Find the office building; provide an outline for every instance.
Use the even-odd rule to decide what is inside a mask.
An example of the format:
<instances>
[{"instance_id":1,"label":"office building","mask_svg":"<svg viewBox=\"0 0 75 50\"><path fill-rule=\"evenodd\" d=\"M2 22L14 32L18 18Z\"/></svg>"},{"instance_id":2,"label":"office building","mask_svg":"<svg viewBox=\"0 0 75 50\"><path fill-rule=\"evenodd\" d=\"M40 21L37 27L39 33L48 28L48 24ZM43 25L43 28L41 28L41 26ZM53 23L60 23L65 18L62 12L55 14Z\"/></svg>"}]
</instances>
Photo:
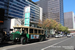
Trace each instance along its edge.
<instances>
[{"instance_id":1,"label":"office building","mask_svg":"<svg viewBox=\"0 0 75 50\"><path fill-rule=\"evenodd\" d=\"M70 29L75 29L75 20L74 13L72 12L65 12L64 15L64 26L68 27Z\"/></svg>"},{"instance_id":2,"label":"office building","mask_svg":"<svg viewBox=\"0 0 75 50\"><path fill-rule=\"evenodd\" d=\"M7 29L4 29L8 32L11 26L10 22L11 24L11 19L16 18L20 18L24 19L23 23L24 22L25 23L25 13L26 15L25 10L26 12L25 8L27 7L30 7L30 11L29 14L30 12L29 17L30 17L29 20L29 24L30 22L29 26L32 26L33 24L33 27L37 27L37 24L40 18L42 20L42 17L40 14L42 14L40 12L42 12L42 9L41 7L37 6L38 5L30 0L0 0L0 9L3 9L4 11L4 18L3 22L5 23L1 24L0 23L0 28L4 28L3 27ZM18 21L18 20L17 19L17 21ZM20 21L21 23L21 20ZM17 24L16 23L16 25L17 25ZM41 10L41 11L40 11L40 10ZM40 17L40 16L41 16L41 17Z\"/></svg>"},{"instance_id":3,"label":"office building","mask_svg":"<svg viewBox=\"0 0 75 50\"><path fill-rule=\"evenodd\" d=\"M75 14L73 12L73 29L75 29Z\"/></svg>"},{"instance_id":4,"label":"office building","mask_svg":"<svg viewBox=\"0 0 75 50\"><path fill-rule=\"evenodd\" d=\"M64 25L64 19L63 6L63 0L41 0L37 2L36 2L39 6L43 8L43 20L48 19L46 18L50 19L54 19L55 20L63 25Z\"/></svg>"}]
</instances>

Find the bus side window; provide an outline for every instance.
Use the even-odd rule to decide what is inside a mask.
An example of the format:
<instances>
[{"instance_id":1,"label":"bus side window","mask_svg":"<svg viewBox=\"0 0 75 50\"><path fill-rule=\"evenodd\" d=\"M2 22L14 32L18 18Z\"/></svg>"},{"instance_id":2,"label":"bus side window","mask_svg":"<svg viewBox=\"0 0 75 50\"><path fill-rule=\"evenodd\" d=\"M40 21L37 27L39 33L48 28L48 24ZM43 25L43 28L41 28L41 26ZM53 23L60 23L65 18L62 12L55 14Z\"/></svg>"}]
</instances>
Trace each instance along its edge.
<instances>
[{"instance_id":1,"label":"bus side window","mask_svg":"<svg viewBox=\"0 0 75 50\"><path fill-rule=\"evenodd\" d=\"M35 28L35 33L37 33L37 30Z\"/></svg>"},{"instance_id":2,"label":"bus side window","mask_svg":"<svg viewBox=\"0 0 75 50\"><path fill-rule=\"evenodd\" d=\"M28 33L28 29L26 27L24 30L24 33Z\"/></svg>"},{"instance_id":3,"label":"bus side window","mask_svg":"<svg viewBox=\"0 0 75 50\"><path fill-rule=\"evenodd\" d=\"M42 29L42 33L43 35L43 31Z\"/></svg>"},{"instance_id":4,"label":"bus side window","mask_svg":"<svg viewBox=\"0 0 75 50\"><path fill-rule=\"evenodd\" d=\"M41 32L42 31L38 30L38 33L41 34Z\"/></svg>"},{"instance_id":5,"label":"bus side window","mask_svg":"<svg viewBox=\"0 0 75 50\"><path fill-rule=\"evenodd\" d=\"M22 30L22 33L24 33L24 30Z\"/></svg>"},{"instance_id":6,"label":"bus side window","mask_svg":"<svg viewBox=\"0 0 75 50\"><path fill-rule=\"evenodd\" d=\"M33 33L33 29L30 29L30 33Z\"/></svg>"}]
</instances>

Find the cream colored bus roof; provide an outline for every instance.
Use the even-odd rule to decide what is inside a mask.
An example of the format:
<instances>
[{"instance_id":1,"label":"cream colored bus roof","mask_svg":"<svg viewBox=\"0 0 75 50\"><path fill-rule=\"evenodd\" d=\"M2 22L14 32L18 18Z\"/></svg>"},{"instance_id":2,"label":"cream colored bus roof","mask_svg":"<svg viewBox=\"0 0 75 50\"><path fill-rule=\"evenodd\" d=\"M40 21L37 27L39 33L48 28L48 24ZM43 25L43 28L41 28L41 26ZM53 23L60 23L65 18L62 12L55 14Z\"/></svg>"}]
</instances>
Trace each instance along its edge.
<instances>
[{"instance_id":1,"label":"cream colored bus roof","mask_svg":"<svg viewBox=\"0 0 75 50\"><path fill-rule=\"evenodd\" d=\"M21 26L14 26L14 28L29 28L33 29L44 30L43 28L37 28L33 27Z\"/></svg>"}]
</instances>

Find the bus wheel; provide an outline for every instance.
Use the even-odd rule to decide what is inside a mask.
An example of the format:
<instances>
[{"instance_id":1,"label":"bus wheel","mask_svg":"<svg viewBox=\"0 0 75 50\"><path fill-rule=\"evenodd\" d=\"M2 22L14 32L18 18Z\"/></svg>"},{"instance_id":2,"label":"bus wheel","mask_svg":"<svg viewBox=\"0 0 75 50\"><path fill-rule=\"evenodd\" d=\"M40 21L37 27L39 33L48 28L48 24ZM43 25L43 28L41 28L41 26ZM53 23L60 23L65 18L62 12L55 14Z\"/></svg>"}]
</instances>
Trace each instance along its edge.
<instances>
[{"instance_id":1,"label":"bus wheel","mask_svg":"<svg viewBox=\"0 0 75 50\"><path fill-rule=\"evenodd\" d=\"M43 41L43 38L41 38L40 41Z\"/></svg>"},{"instance_id":2,"label":"bus wheel","mask_svg":"<svg viewBox=\"0 0 75 50\"><path fill-rule=\"evenodd\" d=\"M27 38L23 37L21 39L21 44L25 44L26 43L26 39Z\"/></svg>"},{"instance_id":3,"label":"bus wheel","mask_svg":"<svg viewBox=\"0 0 75 50\"><path fill-rule=\"evenodd\" d=\"M16 44L17 43L14 39L12 42L12 44Z\"/></svg>"}]
</instances>

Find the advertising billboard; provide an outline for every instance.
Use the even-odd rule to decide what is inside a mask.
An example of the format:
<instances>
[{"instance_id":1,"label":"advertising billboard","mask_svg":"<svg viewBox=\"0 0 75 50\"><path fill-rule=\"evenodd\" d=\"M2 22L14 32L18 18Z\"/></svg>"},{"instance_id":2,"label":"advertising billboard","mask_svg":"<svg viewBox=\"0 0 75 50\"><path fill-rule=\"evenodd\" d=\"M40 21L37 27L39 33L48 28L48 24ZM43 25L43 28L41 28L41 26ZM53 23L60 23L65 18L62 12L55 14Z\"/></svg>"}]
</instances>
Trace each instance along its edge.
<instances>
[{"instance_id":1,"label":"advertising billboard","mask_svg":"<svg viewBox=\"0 0 75 50\"><path fill-rule=\"evenodd\" d=\"M28 7L25 7L25 13L24 14L25 18L24 22L24 26L28 26L29 28L30 24L30 6L26 6Z\"/></svg>"},{"instance_id":2,"label":"advertising billboard","mask_svg":"<svg viewBox=\"0 0 75 50\"><path fill-rule=\"evenodd\" d=\"M26 7L25 10L25 12L30 12L30 7Z\"/></svg>"},{"instance_id":3,"label":"advertising billboard","mask_svg":"<svg viewBox=\"0 0 75 50\"><path fill-rule=\"evenodd\" d=\"M25 13L25 18L30 18L30 13Z\"/></svg>"},{"instance_id":4,"label":"advertising billboard","mask_svg":"<svg viewBox=\"0 0 75 50\"><path fill-rule=\"evenodd\" d=\"M31 35L31 39L39 39L39 35Z\"/></svg>"}]
</instances>

